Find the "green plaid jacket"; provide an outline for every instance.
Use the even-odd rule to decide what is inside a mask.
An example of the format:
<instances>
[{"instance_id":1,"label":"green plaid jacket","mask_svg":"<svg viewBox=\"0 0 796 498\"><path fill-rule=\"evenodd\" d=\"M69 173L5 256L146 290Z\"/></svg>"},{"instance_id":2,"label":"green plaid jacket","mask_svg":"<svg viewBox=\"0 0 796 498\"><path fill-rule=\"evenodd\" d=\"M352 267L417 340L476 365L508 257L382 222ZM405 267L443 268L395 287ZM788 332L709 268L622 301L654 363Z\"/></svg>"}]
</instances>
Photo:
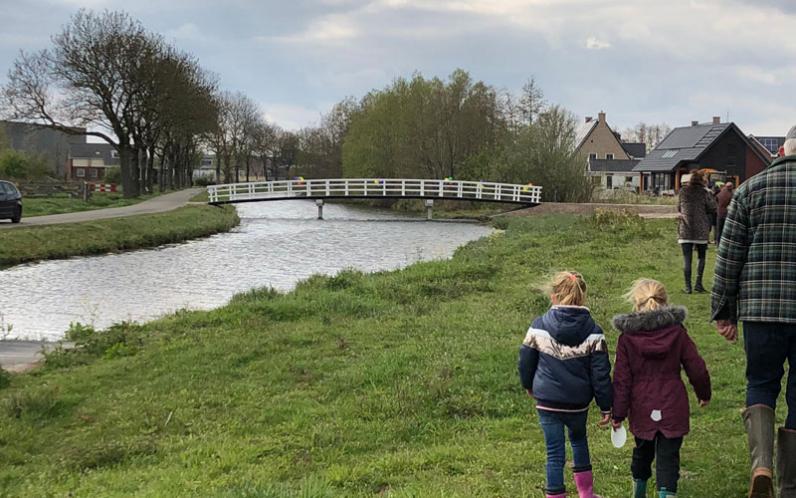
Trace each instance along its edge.
<instances>
[{"instance_id":1,"label":"green plaid jacket","mask_svg":"<svg viewBox=\"0 0 796 498\"><path fill-rule=\"evenodd\" d=\"M796 155L777 159L764 171L753 177L738 188L730 205L718 251L712 299L712 318L747 321L796 323Z\"/></svg>"}]
</instances>

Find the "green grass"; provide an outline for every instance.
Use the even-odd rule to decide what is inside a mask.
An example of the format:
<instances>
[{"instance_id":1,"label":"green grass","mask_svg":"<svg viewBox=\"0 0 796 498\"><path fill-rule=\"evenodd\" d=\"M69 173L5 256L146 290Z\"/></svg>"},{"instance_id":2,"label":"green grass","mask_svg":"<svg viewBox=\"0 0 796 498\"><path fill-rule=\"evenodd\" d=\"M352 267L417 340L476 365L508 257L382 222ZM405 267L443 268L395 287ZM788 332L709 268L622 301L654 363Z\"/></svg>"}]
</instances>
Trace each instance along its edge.
<instances>
[{"instance_id":1,"label":"green grass","mask_svg":"<svg viewBox=\"0 0 796 498\"><path fill-rule=\"evenodd\" d=\"M681 495L693 497L742 496L746 483L747 458L740 415L744 391L742 347L725 343L708 325L708 296L680 294L680 256L672 221L643 222L623 215L601 214L596 221L562 216L501 219L505 231L461 248L451 261L424 262L399 271L369 275L353 272L309 279L287 296L263 289L237 296L225 307L209 312L181 312L144 325L121 324L102 334L76 327L71 334L82 346L75 351L52 354L40 371L13 377L11 386L0 393L0 494L17 497L72 496L370 497L543 496L545 454L533 405L519 385L516 370L517 351L530 318L548 308L547 298L536 287L550 271L565 268L581 270L590 286L590 305L613 347L618 335L610 330L610 317L629 308L619 297L633 279L644 275L665 281L675 302L689 306L688 327L712 371L715 394L709 409L695 410L682 453ZM592 412L589 431L598 492L607 497L629 496L631 444L618 451L610 447L609 433L596 429L597 414Z\"/></svg>"},{"instance_id":2,"label":"green grass","mask_svg":"<svg viewBox=\"0 0 796 498\"><path fill-rule=\"evenodd\" d=\"M26 262L119 251L149 247L178 242L229 230L239 222L235 209L231 207L218 208L209 206L188 206L164 213L102 220L91 222L11 228L0 231L0 268Z\"/></svg>"},{"instance_id":3,"label":"green grass","mask_svg":"<svg viewBox=\"0 0 796 498\"><path fill-rule=\"evenodd\" d=\"M142 201L153 197L158 194L145 195L134 198L126 198L120 193L94 193L88 201L83 201L82 199L65 196L31 197L25 197L23 200L23 218L45 215L58 214L91 210L114 207L121 207L136 204Z\"/></svg>"},{"instance_id":4,"label":"green grass","mask_svg":"<svg viewBox=\"0 0 796 498\"><path fill-rule=\"evenodd\" d=\"M209 198L209 196L207 190L205 189L194 196L189 200L192 202L208 202Z\"/></svg>"}]
</instances>

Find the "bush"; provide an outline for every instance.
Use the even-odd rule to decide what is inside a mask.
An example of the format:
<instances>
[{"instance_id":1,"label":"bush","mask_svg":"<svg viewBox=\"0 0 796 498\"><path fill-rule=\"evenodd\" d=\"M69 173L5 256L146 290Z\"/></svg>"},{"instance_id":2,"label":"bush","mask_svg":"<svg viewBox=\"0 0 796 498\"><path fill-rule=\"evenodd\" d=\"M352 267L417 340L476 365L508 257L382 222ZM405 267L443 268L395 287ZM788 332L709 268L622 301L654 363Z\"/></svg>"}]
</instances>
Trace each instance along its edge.
<instances>
[{"instance_id":1,"label":"bush","mask_svg":"<svg viewBox=\"0 0 796 498\"><path fill-rule=\"evenodd\" d=\"M194 186L198 186L205 187L209 185L214 185L217 183L216 182L212 177L202 176L193 180L193 182Z\"/></svg>"},{"instance_id":2,"label":"bush","mask_svg":"<svg viewBox=\"0 0 796 498\"><path fill-rule=\"evenodd\" d=\"M10 149L0 152L0 177L22 180L28 180L39 179L47 176L49 170L45 161L40 157L34 156Z\"/></svg>"},{"instance_id":3,"label":"bush","mask_svg":"<svg viewBox=\"0 0 796 498\"><path fill-rule=\"evenodd\" d=\"M11 382L11 374L5 370L1 368L0 369L0 389L3 389L9 386Z\"/></svg>"},{"instance_id":4,"label":"bush","mask_svg":"<svg viewBox=\"0 0 796 498\"><path fill-rule=\"evenodd\" d=\"M110 183L121 184L122 179L121 176L121 170L119 166L115 166L110 168L106 169L105 174L103 179L106 183Z\"/></svg>"}]
</instances>

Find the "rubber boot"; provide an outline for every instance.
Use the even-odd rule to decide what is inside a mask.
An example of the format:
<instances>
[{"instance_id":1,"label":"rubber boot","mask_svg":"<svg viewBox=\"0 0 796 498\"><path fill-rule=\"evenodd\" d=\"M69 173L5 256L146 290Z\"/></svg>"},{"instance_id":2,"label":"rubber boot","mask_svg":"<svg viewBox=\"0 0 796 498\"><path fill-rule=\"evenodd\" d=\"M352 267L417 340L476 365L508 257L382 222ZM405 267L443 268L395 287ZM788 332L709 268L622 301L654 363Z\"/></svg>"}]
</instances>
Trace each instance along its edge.
<instances>
[{"instance_id":1,"label":"rubber boot","mask_svg":"<svg viewBox=\"0 0 796 498\"><path fill-rule=\"evenodd\" d=\"M594 494L593 489L593 474L591 470L579 472L574 473L574 479L579 496L579 498L602 498L598 495Z\"/></svg>"},{"instance_id":2,"label":"rubber boot","mask_svg":"<svg viewBox=\"0 0 796 498\"><path fill-rule=\"evenodd\" d=\"M796 498L796 430L780 428L778 434L777 461L776 465L779 488L779 498Z\"/></svg>"},{"instance_id":3,"label":"rubber boot","mask_svg":"<svg viewBox=\"0 0 796 498\"><path fill-rule=\"evenodd\" d=\"M773 475L774 429L775 412L771 407L764 405L754 405L744 410L743 417L748 437L748 441L751 460L751 468L752 474L748 498L774 498Z\"/></svg>"},{"instance_id":4,"label":"rubber boot","mask_svg":"<svg viewBox=\"0 0 796 498\"><path fill-rule=\"evenodd\" d=\"M668 491L664 488L659 490L659 498L672 498L676 497L676 494L672 492Z\"/></svg>"},{"instance_id":5,"label":"rubber boot","mask_svg":"<svg viewBox=\"0 0 796 498\"><path fill-rule=\"evenodd\" d=\"M694 287L694 291L698 293L705 293L706 291L703 285L703 278L705 266L705 259L698 259L697 270L696 282Z\"/></svg>"},{"instance_id":6,"label":"rubber boot","mask_svg":"<svg viewBox=\"0 0 796 498\"><path fill-rule=\"evenodd\" d=\"M635 479L633 481L633 498L646 498L647 488L647 480Z\"/></svg>"},{"instance_id":7,"label":"rubber boot","mask_svg":"<svg viewBox=\"0 0 796 498\"><path fill-rule=\"evenodd\" d=\"M685 286L683 292L687 294L692 294L691 277L692 275L691 268L685 268L683 274L684 274L684 278Z\"/></svg>"}]
</instances>

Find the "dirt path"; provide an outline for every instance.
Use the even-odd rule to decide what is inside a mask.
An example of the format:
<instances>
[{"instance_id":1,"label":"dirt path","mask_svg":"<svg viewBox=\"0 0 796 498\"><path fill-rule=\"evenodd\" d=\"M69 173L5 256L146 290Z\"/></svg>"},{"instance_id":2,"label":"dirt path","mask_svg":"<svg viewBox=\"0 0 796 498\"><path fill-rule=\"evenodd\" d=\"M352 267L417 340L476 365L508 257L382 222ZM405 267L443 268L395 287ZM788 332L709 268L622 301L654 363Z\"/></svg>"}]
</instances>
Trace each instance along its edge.
<instances>
[{"instance_id":1,"label":"dirt path","mask_svg":"<svg viewBox=\"0 0 796 498\"><path fill-rule=\"evenodd\" d=\"M158 196L130 206L83 211L79 212L24 218L24 210L22 221L18 224L13 224L9 222L0 222L0 229L57 224L85 222L105 219L166 212L186 205L190 199L202 191L202 188L192 188Z\"/></svg>"}]
</instances>

